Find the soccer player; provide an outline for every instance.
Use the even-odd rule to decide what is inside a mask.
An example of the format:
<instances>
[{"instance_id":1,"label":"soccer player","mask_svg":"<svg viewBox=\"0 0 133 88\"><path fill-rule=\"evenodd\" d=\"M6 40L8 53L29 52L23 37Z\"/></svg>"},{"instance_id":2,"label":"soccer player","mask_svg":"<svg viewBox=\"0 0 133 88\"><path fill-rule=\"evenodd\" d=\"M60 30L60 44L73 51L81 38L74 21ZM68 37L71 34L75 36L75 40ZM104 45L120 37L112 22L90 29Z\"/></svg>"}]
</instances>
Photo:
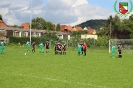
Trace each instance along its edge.
<instances>
[{"instance_id":1,"label":"soccer player","mask_svg":"<svg viewBox=\"0 0 133 88\"><path fill-rule=\"evenodd\" d=\"M85 42L83 45L83 51L85 57L86 55L87 46Z\"/></svg>"},{"instance_id":2,"label":"soccer player","mask_svg":"<svg viewBox=\"0 0 133 88\"><path fill-rule=\"evenodd\" d=\"M58 52L57 51L57 42L55 42L54 48L55 56Z\"/></svg>"},{"instance_id":3,"label":"soccer player","mask_svg":"<svg viewBox=\"0 0 133 88\"><path fill-rule=\"evenodd\" d=\"M5 54L4 49L4 42L1 42L1 54Z\"/></svg>"},{"instance_id":4,"label":"soccer player","mask_svg":"<svg viewBox=\"0 0 133 88\"><path fill-rule=\"evenodd\" d=\"M33 42L32 45L32 52L35 52L35 42Z\"/></svg>"},{"instance_id":5,"label":"soccer player","mask_svg":"<svg viewBox=\"0 0 133 88\"><path fill-rule=\"evenodd\" d=\"M80 56L81 55L81 51L82 47L79 43L78 46L78 55Z\"/></svg>"},{"instance_id":6,"label":"soccer player","mask_svg":"<svg viewBox=\"0 0 133 88\"><path fill-rule=\"evenodd\" d=\"M30 43L28 40L26 43L26 49L27 53L28 51L29 53ZM26 54L26 53L25 51L25 56Z\"/></svg>"},{"instance_id":7,"label":"soccer player","mask_svg":"<svg viewBox=\"0 0 133 88\"><path fill-rule=\"evenodd\" d=\"M83 56L83 44L79 44L81 45L81 53Z\"/></svg>"},{"instance_id":8,"label":"soccer player","mask_svg":"<svg viewBox=\"0 0 133 88\"><path fill-rule=\"evenodd\" d=\"M40 48L40 53L44 53L44 44L42 42L39 44Z\"/></svg>"},{"instance_id":9,"label":"soccer player","mask_svg":"<svg viewBox=\"0 0 133 88\"><path fill-rule=\"evenodd\" d=\"M31 42L27 41L26 46L26 51L28 52L30 47L30 43Z\"/></svg>"},{"instance_id":10,"label":"soccer player","mask_svg":"<svg viewBox=\"0 0 133 88\"><path fill-rule=\"evenodd\" d=\"M122 46L119 42L118 47L118 58L122 58Z\"/></svg>"},{"instance_id":11,"label":"soccer player","mask_svg":"<svg viewBox=\"0 0 133 88\"><path fill-rule=\"evenodd\" d=\"M63 55L66 55L66 43L64 43L62 48L63 50Z\"/></svg>"},{"instance_id":12,"label":"soccer player","mask_svg":"<svg viewBox=\"0 0 133 88\"><path fill-rule=\"evenodd\" d=\"M115 56L116 48L113 44L112 46L112 58L116 57Z\"/></svg>"},{"instance_id":13,"label":"soccer player","mask_svg":"<svg viewBox=\"0 0 133 88\"><path fill-rule=\"evenodd\" d=\"M63 45L59 42L57 45L57 52L62 55L62 51Z\"/></svg>"},{"instance_id":14,"label":"soccer player","mask_svg":"<svg viewBox=\"0 0 133 88\"><path fill-rule=\"evenodd\" d=\"M50 52L49 51L49 41L47 40L45 44L46 49L46 53Z\"/></svg>"}]
</instances>

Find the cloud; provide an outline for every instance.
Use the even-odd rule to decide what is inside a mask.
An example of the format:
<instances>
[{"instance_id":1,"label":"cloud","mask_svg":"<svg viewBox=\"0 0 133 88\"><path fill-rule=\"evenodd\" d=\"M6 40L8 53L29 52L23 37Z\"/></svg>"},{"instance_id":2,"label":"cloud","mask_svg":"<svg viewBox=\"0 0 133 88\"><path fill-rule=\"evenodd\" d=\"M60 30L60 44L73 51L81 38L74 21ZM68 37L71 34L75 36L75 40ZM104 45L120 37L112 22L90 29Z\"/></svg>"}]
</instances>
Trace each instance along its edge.
<instances>
[{"instance_id":1,"label":"cloud","mask_svg":"<svg viewBox=\"0 0 133 88\"><path fill-rule=\"evenodd\" d=\"M61 24L76 25L82 22L86 21L90 19L106 19L110 15L115 14L108 9L100 7L100 6L88 4L90 3L86 0L47 0L47 1L46 5L43 4L43 0L32 0L32 18L38 17L42 17L43 18L47 21L50 21L56 24L59 23ZM11 0L13 1L7 0L2 0L0 4L0 11L2 15L5 22L9 25L15 25L15 24L19 25L24 22L30 22L30 15L31 11L30 4L30 0Z\"/></svg>"}]
</instances>

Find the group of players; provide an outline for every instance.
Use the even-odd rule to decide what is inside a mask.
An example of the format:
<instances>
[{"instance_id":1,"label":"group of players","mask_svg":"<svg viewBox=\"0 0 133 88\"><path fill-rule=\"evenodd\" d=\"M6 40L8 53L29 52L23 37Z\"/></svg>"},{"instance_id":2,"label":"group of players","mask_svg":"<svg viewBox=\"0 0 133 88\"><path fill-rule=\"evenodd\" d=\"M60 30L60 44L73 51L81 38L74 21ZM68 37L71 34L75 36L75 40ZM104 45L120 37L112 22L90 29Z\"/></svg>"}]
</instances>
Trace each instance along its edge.
<instances>
[{"instance_id":1,"label":"group of players","mask_svg":"<svg viewBox=\"0 0 133 88\"><path fill-rule=\"evenodd\" d=\"M40 49L40 53L44 53L44 45L46 48L46 53L50 52L49 51L49 41L47 40L45 44L42 42L39 44ZM28 52L30 48L30 42L28 40L26 43L26 51ZM34 54L35 50L35 44L37 43L33 42L31 43L32 47L32 51ZM26 56L26 53L25 54Z\"/></svg>"},{"instance_id":2,"label":"group of players","mask_svg":"<svg viewBox=\"0 0 133 88\"><path fill-rule=\"evenodd\" d=\"M79 57L81 55L87 56L86 55L87 46L86 43L82 44L78 44L78 53Z\"/></svg>"},{"instance_id":3,"label":"group of players","mask_svg":"<svg viewBox=\"0 0 133 88\"><path fill-rule=\"evenodd\" d=\"M64 43L56 42L54 46L54 51L56 56L56 54L60 54L63 55L61 54L66 55L66 50L67 46L66 48L66 43L62 44Z\"/></svg>"},{"instance_id":4,"label":"group of players","mask_svg":"<svg viewBox=\"0 0 133 88\"><path fill-rule=\"evenodd\" d=\"M63 55L61 54L66 55L66 43L63 44L59 42L56 42L54 46L54 51L56 56L56 54L60 54ZM47 39L46 43L41 42L39 45L40 49L40 53L44 53L44 47L45 45L46 53L50 52L49 51L50 45L48 40ZM26 46L26 50L28 53L30 46L30 42L28 41L27 41ZM32 51L34 54L35 50L35 43L34 41L31 45L32 45ZM26 56L26 53L25 54Z\"/></svg>"},{"instance_id":5,"label":"group of players","mask_svg":"<svg viewBox=\"0 0 133 88\"><path fill-rule=\"evenodd\" d=\"M59 54L62 55L66 55L66 50L67 48L66 43L64 43L56 42L54 45L54 51L55 55ZM78 48L77 51L78 49L78 53L79 57L81 55L87 56L86 55L87 46L86 43L82 44L78 44ZM40 53L44 53L44 45L46 49L46 53L50 52L49 51L50 45L48 39L45 44L42 42L39 44L40 49ZM30 43L31 42L27 41L26 46L26 51L29 51L30 45ZM35 52L35 43L34 41L31 45L32 45L32 52ZM26 56L26 53L25 54Z\"/></svg>"},{"instance_id":6,"label":"group of players","mask_svg":"<svg viewBox=\"0 0 133 88\"><path fill-rule=\"evenodd\" d=\"M118 58L122 58L122 46L119 42L118 47ZM116 57L115 56L116 50L116 46L114 45L112 45L112 58Z\"/></svg>"},{"instance_id":7,"label":"group of players","mask_svg":"<svg viewBox=\"0 0 133 88\"><path fill-rule=\"evenodd\" d=\"M67 48L66 43L64 43L56 42L54 46L54 51L56 56L56 54L66 55L66 50ZM86 43L82 44L78 44L78 48L77 51L78 49L78 53L79 57L81 55L87 56L86 55L87 46ZM44 53L44 45L46 49L46 53L50 52L49 51L50 45L48 39L45 44L42 42L39 44L40 49L40 53ZM118 47L118 58L122 58L122 46L119 42ZM4 42L1 42L0 46L1 54L5 54L4 49ZM116 57L115 56L116 50L116 46L112 45L112 58ZM30 46L30 42L28 41L27 41L26 46L26 50L28 53ZM35 43L34 41L31 45L32 45L32 51L34 54L35 50ZM26 53L25 54L26 56Z\"/></svg>"},{"instance_id":8,"label":"group of players","mask_svg":"<svg viewBox=\"0 0 133 88\"><path fill-rule=\"evenodd\" d=\"M54 51L55 55L58 54L62 55L66 55L66 50L67 48L66 43L64 43L56 42L54 45ZM82 44L78 44L78 53L79 57L81 55L87 56L86 55L87 46L86 43ZM46 49L46 53L50 52L49 51L49 46L50 48L49 44L48 39L45 44L41 43L39 44L40 48L40 53L44 53L44 45ZM33 42L32 45L32 52L35 52L35 42ZM27 52L29 50L30 44L28 41L26 44Z\"/></svg>"}]
</instances>

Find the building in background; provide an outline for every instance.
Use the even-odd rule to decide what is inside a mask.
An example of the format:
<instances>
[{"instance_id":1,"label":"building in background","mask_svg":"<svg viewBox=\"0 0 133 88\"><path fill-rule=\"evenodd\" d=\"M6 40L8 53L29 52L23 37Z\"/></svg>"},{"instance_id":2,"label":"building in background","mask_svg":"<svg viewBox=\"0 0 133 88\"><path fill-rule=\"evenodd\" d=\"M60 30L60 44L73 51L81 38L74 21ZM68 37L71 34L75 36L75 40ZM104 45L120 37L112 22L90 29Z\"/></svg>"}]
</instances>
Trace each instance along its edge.
<instances>
[{"instance_id":1,"label":"building in background","mask_svg":"<svg viewBox=\"0 0 133 88\"><path fill-rule=\"evenodd\" d=\"M82 36L81 34L81 39L88 39L88 38L97 40L98 39L98 35L85 34L83 34Z\"/></svg>"},{"instance_id":2,"label":"building in background","mask_svg":"<svg viewBox=\"0 0 133 88\"><path fill-rule=\"evenodd\" d=\"M0 20L0 27L7 27L7 26L4 21Z\"/></svg>"},{"instance_id":3,"label":"building in background","mask_svg":"<svg viewBox=\"0 0 133 88\"><path fill-rule=\"evenodd\" d=\"M26 29L30 29L30 23L22 23L21 26L22 28Z\"/></svg>"}]
</instances>

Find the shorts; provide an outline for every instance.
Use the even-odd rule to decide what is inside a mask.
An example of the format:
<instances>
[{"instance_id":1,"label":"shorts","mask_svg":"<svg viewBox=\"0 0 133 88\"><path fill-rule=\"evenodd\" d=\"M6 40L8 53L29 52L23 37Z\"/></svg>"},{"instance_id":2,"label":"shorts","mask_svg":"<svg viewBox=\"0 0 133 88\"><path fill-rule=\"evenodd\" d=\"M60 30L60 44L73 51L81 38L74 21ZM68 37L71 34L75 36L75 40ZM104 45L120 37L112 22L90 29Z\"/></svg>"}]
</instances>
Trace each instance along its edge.
<instances>
[{"instance_id":1,"label":"shorts","mask_svg":"<svg viewBox=\"0 0 133 88\"><path fill-rule=\"evenodd\" d=\"M49 46L46 46L46 49L49 49Z\"/></svg>"}]
</instances>

